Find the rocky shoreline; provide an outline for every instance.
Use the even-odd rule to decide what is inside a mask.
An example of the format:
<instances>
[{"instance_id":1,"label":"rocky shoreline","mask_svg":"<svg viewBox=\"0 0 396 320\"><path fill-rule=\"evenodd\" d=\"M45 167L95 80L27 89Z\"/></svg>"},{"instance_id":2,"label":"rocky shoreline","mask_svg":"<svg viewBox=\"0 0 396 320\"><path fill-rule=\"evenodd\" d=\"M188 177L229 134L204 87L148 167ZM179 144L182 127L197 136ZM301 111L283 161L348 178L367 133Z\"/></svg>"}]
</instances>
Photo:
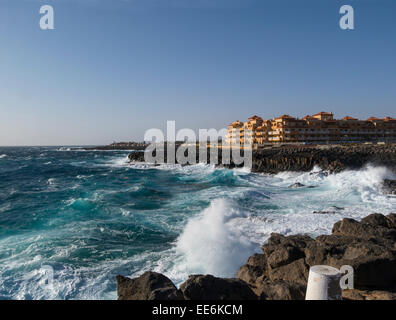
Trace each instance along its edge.
<instances>
[{"instance_id":1,"label":"rocky shoreline","mask_svg":"<svg viewBox=\"0 0 396 320\"><path fill-rule=\"evenodd\" d=\"M89 147L77 148L72 148L72 150L76 150L95 151L108 151L123 150L127 151L136 150L143 151L147 148L147 144L143 142L115 142L113 143L108 145L100 146Z\"/></svg>"},{"instance_id":2,"label":"rocky shoreline","mask_svg":"<svg viewBox=\"0 0 396 320\"><path fill-rule=\"evenodd\" d=\"M252 156L252 172L263 173L270 173L275 174L284 171L310 171L315 167L334 173L340 172L346 169L359 169L369 163L375 165L385 166L396 172L396 145L388 145L334 145L312 146L275 146L254 150ZM129 156L130 162L144 162L144 152L132 152ZM230 168L239 167L233 163L231 157L231 163L227 165L222 165L221 149L218 149L218 165L224 167ZM205 163L209 163L209 153ZM198 151L196 161L199 162L198 155ZM165 151L165 162L167 162Z\"/></svg>"},{"instance_id":3,"label":"rocky shoreline","mask_svg":"<svg viewBox=\"0 0 396 320\"><path fill-rule=\"evenodd\" d=\"M328 265L338 268L344 265L351 265L354 270L354 289L343 290L343 300L396 300L396 214L390 214L386 216L381 214L373 214L364 218L360 222L346 218L334 224L331 235L322 235L314 239L306 235L285 236L278 234L272 234L268 241L262 247L262 253L252 255L247 261L236 273L236 277L231 279L219 278L209 275L192 275L178 288L164 275L153 272L147 272L137 278L132 279L119 275L117 277L117 287L118 299L123 300L303 300L305 296L309 267L315 265Z\"/></svg>"}]
</instances>

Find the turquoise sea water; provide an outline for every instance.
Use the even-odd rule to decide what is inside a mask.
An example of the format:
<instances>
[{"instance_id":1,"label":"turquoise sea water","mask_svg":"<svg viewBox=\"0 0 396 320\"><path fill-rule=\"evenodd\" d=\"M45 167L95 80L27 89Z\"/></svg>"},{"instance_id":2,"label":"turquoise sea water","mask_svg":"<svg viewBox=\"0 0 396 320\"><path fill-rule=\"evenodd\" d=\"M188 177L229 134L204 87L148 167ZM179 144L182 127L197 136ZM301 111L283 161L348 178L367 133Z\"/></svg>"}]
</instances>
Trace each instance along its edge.
<instances>
[{"instance_id":1,"label":"turquoise sea water","mask_svg":"<svg viewBox=\"0 0 396 320\"><path fill-rule=\"evenodd\" d=\"M128 151L71 151L67 148L51 147L30 148L0 148L0 299L116 299L115 275L136 276L147 270L163 272L179 285L192 273L209 273L220 276L234 276L238 268L253 252L259 252L261 245L273 231L285 234L307 233L313 236L331 231L332 224L343 217L361 218L371 212L396 213L396 199L381 192L381 181L385 178L395 178L386 168L368 167L358 171L348 171L335 175L327 175L316 169L309 173L283 173L276 175L253 174L245 170L218 169L204 164L184 167L169 165L154 167L144 164L126 164ZM316 188L288 188L296 181ZM48 280L48 269L52 272L51 281Z\"/></svg>"}]
</instances>

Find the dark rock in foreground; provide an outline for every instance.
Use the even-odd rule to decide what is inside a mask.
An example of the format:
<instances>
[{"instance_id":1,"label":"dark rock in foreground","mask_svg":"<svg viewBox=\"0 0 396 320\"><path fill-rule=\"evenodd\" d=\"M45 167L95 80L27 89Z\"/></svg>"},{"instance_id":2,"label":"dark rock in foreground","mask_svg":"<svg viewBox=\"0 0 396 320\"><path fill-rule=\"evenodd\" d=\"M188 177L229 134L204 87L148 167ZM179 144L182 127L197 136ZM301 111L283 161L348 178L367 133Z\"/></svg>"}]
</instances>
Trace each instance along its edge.
<instances>
[{"instance_id":1,"label":"dark rock in foreground","mask_svg":"<svg viewBox=\"0 0 396 320\"><path fill-rule=\"evenodd\" d=\"M119 300L183 300L183 296L180 290L177 289L170 279L161 274L153 272L146 272L140 277L133 279L128 278L118 275L116 279L117 281L117 292Z\"/></svg>"},{"instance_id":2,"label":"dark rock in foreground","mask_svg":"<svg viewBox=\"0 0 396 320\"><path fill-rule=\"evenodd\" d=\"M263 254L257 254L249 258L246 264L239 269L237 277L248 283L259 297L263 298L288 299L304 299L308 274L310 266L324 264L339 268L344 265L351 265L355 271L354 284L356 289L365 290L378 290L387 291L396 289L396 251L395 238L396 234L395 213L387 216L379 214L372 214L360 222L350 219L344 219L334 225L332 235L324 235L313 239L307 236L299 235L286 237L278 234L272 234L267 244L262 246ZM273 291L273 287L281 280L283 288L283 295L272 296L267 293Z\"/></svg>"},{"instance_id":3,"label":"dark rock in foreground","mask_svg":"<svg viewBox=\"0 0 396 320\"><path fill-rule=\"evenodd\" d=\"M366 217L359 222L352 219L344 219L334 224L332 234L319 236L315 239L305 235L284 236L279 234L272 234L267 243L262 246L262 253L251 256L245 264L237 271L237 279L228 279L218 278L208 275L193 275L177 289L168 278L154 273L146 273L137 279L130 279L118 276L117 281L119 299L153 299L157 300L174 299L199 300L241 300L252 299L275 300L303 300L305 296L308 275L310 266L324 264L339 268L344 265L351 265L354 270L354 290L343 290L343 298L351 300L396 299L396 214L390 214L386 216L379 214L373 214Z\"/></svg>"},{"instance_id":4,"label":"dark rock in foreground","mask_svg":"<svg viewBox=\"0 0 396 320\"><path fill-rule=\"evenodd\" d=\"M238 279L227 279L219 278L209 275L191 275L187 281L180 286L180 288L186 300L257 300L257 297L247 283Z\"/></svg>"},{"instance_id":5,"label":"dark rock in foreground","mask_svg":"<svg viewBox=\"0 0 396 320\"><path fill-rule=\"evenodd\" d=\"M363 290L344 290L343 293L343 299L346 300L396 300L396 293L394 293L386 291L375 290L371 291Z\"/></svg>"},{"instance_id":6,"label":"dark rock in foreground","mask_svg":"<svg viewBox=\"0 0 396 320\"><path fill-rule=\"evenodd\" d=\"M118 275L117 278L117 291L119 300L256 300L258 298L247 283L239 279L227 279L219 278L209 275L192 275L186 282L182 284L179 290L175 287L171 280L161 274L153 272L146 272L140 277L132 279Z\"/></svg>"}]
</instances>

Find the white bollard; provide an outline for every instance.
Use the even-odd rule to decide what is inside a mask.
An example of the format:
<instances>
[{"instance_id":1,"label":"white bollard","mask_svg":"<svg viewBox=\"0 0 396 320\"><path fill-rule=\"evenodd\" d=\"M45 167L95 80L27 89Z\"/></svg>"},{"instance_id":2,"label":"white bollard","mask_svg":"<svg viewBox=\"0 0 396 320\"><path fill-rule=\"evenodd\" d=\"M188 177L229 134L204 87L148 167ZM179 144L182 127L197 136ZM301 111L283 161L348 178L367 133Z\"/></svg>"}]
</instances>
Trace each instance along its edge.
<instances>
[{"instance_id":1,"label":"white bollard","mask_svg":"<svg viewBox=\"0 0 396 320\"><path fill-rule=\"evenodd\" d=\"M317 265L310 268L307 288L306 295L306 300L342 300L342 290L340 286L340 280L342 275L339 269L330 266L324 265Z\"/></svg>"}]
</instances>

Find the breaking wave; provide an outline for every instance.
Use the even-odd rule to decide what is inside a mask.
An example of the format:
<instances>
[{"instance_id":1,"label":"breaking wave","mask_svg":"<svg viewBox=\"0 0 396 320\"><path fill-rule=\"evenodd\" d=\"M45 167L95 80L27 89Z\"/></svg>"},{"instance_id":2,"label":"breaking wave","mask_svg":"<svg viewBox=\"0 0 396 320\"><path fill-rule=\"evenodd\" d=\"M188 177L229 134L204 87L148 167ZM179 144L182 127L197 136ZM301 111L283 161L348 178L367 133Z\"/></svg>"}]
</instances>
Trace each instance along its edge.
<instances>
[{"instance_id":1,"label":"breaking wave","mask_svg":"<svg viewBox=\"0 0 396 320\"><path fill-rule=\"evenodd\" d=\"M373 212L389 213L396 210L396 199L382 193L382 183L385 178L395 178L394 173L383 167L368 166L362 170L346 171L338 174L330 175L317 169L307 173L287 172L272 176L266 175L248 175L249 186L242 193L231 195L227 198L216 199L205 209L195 217L190 219L177 241L176 251L183 257L175 268L184 275L195 273L213 274L219 276L234 277L238 269L252 253L260 251L260 247L273 231L286 235L301 233L313 236L330 232L334 223L345 217L359 219ZM289 187L298 181L302 186L296 190ZM174 269L168 275L176 275ZM176 283L182 281L175 276Z\"/></svg>"},{"instance_id":2,"label":"breaking wave","mask_svg":"<svg viewBox=\"0 0 396 320\"><path fill-rule=\"evenodd\" d=\"M349 170L333 175L316 168L310 172L285 172L275 175L255 174L243 169L228 170L202 164L187 166L172 165L154 166L127 163L127 152L76 151L60 152L56 149L19 149L11 154L13 161L1 161L0 166L0 189L8 191L0 195L0 241L0 299L116 299L115 275L137 276L148 270L164 273L179 285L190 273L205 273L221 276L233 277L238 269L252 253L260 251L260 247L273 232L284 234L304 233L313 236L331 232L332 224L345 217L359 219L373 212L387 213L396 212L396 196L383 194L382 185L383 179L395 179L395 174L383 167L368 166L360 170ZM53 269L53 287L42 285L49 267Z\"/></svg>"},{"instance_id":3,"label":"breaking wave","mask_svg":"<svg viewBox=\"0 0 396 320\"><path fill-rule=\"evenodd\" d=\"M229 202L224 199L218 199L213 201L209 207L203 211L200 216L189 221L178 241L177 248L185 257L185 262L192 273L206 273L227 276L233 276L238 266L249 257L249 254L256 249L257 245L243 235L236 226L235 222L246 217L241 211L233 209Z\"/></svg>"}]
</instances>

